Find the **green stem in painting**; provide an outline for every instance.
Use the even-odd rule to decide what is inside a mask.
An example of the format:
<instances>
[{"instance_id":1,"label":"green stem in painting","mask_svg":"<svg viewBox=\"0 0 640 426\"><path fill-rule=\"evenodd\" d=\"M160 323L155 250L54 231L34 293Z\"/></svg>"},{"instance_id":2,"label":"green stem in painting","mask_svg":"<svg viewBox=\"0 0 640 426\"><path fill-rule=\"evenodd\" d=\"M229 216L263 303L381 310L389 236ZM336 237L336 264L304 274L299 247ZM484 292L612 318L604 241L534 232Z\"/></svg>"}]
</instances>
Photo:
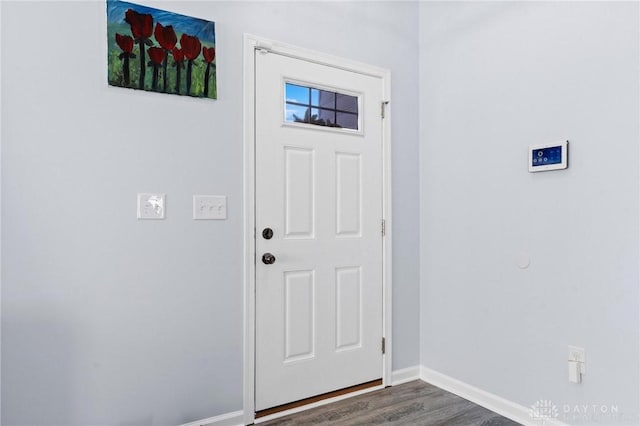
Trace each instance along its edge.
<instances>
[{"instance_id":1,"label":"green stem in painting","mask_svg":"<svg viewBox=\"0 0 640 426\"><path fill-rule=\"evenodd\" d=\"M177 94L180 94L181 74L182 63L178 63L176 66L176 81L175 90Z\"/></svg>"},{"instance_id":2,"label":"green stem in painting","mask_svg":"<svg viewBox=\"0 0 640 426\"><path fill-rule=\"evenodd\" d=\"M129 60L129 54L125 52L123 60L123 75L124 83L125 87L128 87L130 83L130 79Z\"/></svg>"},{"instance_id":3,"label":"green stem in painting","mask_svg":"<svg viewBox=\"0 0 640 426\"><path fill-rule=\"evenodd\" d=\"M155 91L157 91L157 87L159 70L159 66L155 64L153 65L152 84L152 89Z\"/></svg>"},{"instance_id":4,"label":"green stem in painting","mask_svg":"<svg viewBox=\"0 0 640 426\"><path fill-rule=\"evenodd\" d=\"M169 49L165 51L165 56L163 62L163 91L167 93L167 70L168 60L168 56L170 53Z\"/></svg>"},{"instance_id":5,"label":"green stem in painting","mask_svg":"<svg viewBox=\"0 0 640 426\"><path fill-rule=\"evenodd\" d=\"M207 65L204 78L204 97L208 97L209 95L209 85L210 73L211 63L208 62Z\"/></svg>"},{"instance_id":6,"label":"green stem in painting","mask_svg":"<svg viewBox=\"0 0 640 426\"><path fill-rule=\"evenodd\" d=\"M145 74L146 70L145 57L145 44L143 40L139 40L140 65L139 86L140 90L145 88Z\"/></svg>"},{"instance_id":7,"label":"green stem in painting","mask_svg":"<svg viewBox=\"0 0 640 426\"><path fill-rule=\"evenodd\" d=\"M192 68L193 60L189 60L187 66L186 86L186 91L188 96L189 95L191 94L191 88L192 72Z\"/></svg>"}]
</instances>

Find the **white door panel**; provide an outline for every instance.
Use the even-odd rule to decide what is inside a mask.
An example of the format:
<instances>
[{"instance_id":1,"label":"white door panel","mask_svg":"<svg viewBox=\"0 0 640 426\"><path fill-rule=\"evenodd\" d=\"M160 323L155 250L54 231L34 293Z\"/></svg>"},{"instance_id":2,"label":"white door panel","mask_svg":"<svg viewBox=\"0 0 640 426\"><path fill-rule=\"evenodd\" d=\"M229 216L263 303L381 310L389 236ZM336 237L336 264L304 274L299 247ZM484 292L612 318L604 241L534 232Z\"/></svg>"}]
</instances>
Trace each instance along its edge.
<instances>
[{"instance_id":1,"label":"white door panel","mask_svg":"<svg viewBox=\"0 0 640 426\"><path fill-rule=\"evenodd\" d=\"M256 410L261 410L381 378L383 369L381 343L383 326L382 249L381 223L382 215L382 129L380 113L382 82L377 78L275 54L257 52L256 57L256 278ZM359 96L359 130L348 130L285 122L285 85L287 81ZM260 260L265 252L275 255L275 263L267 265ZM262 232L267 227L273 229L273 239L262 238Z\"/></svg>"},{"instance_id":2,"label":"white door panel","mask_svg":"<svg viewBox=\"0 0 640 426\"><path fill-rule=\"evenodd\" d=\"M361 154L357 153L351 153L337 152L336 157L336 234L339 237L361 237L362 191L361 160Z\"/></svg>"},{"instance_id":3,"label":"white door panel","mask_svg":"<svg viewBox=\"0 0 640 426\"><path fill-rule=\"evenodd\" d=\"M284 193L285 201L284 209L285 221L284 238L298 238L313 239L315 234L315 157L314 149L288 146L284 146L284 179L285 189Z\"/></svg>"}]
</instances>

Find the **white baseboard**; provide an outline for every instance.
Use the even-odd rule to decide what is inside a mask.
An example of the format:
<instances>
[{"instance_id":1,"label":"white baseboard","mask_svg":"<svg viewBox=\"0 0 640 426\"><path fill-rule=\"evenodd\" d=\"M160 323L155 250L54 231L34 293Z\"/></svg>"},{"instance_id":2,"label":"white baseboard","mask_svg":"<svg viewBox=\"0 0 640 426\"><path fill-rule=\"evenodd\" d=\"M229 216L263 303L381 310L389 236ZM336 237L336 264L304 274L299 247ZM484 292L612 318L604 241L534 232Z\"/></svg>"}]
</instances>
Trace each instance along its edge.
<instances>
[{"instance_id":1,"label":"white baseboard","mask_svg":"<svg viewBox=\"0 0 640 426\"><path fill-rule=\"evenodd\" d=\"M461 397L503 416L526 426L568 426L568 425L553 418L541 420L532 418L530 409L518 404L443 374L423 366L420 369L420 378L424 381Z\"/></svg>"},{"instance_id":2,"label":"white baseboard","mask_svg":"<svg viewBox=\"0 0 640 426\"><path fill-rule=\"evenodd\" d=\"M406 368L392 371L391 380L391 385L393 386L401 384L420 379L420 366L415 366Z\"/></svg>"},{"instance_id":3,"label":"white baseboard","mask_svg":"<svg viewBox=\"0 0 640 426\"><path fill-rule=\"evenodd\" d=\"M221 415L188 423L181 425L182 426L240 426L244 425L244 411L236 411Z\"/></svg>"}]
</instances>

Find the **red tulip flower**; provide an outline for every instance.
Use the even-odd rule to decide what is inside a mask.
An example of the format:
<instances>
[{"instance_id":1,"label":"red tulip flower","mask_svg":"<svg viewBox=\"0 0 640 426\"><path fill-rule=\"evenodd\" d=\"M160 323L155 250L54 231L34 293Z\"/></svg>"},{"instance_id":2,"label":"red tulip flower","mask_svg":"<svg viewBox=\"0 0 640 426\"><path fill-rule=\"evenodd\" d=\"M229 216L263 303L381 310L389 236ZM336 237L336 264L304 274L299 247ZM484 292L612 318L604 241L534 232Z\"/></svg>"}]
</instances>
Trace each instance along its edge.
<instances>
[{"instance_id":1,"label":"red tulip flower","mask_svg":"<svg viewBox=\"0 0 640 426\"><path fill-rule=\"evenodd\" d=\"M188 35L183 33L180 40L181 47L187 60L193 60L197 58L200 54L201 42L197 37Z\"/></svg>"},{"instance_id":2,"label":"red tulip flower","mask_svg":"<svg viewBox=\"0 0 640 426\"><path fill-rule=\"evenodd\" d=\"M122 51L123 52L119 55L119 59L123 60L123 78L125 86L129 86L130 82L129 58L135 58L136 56L133 52L134 40L129 36L116 33L115 38L116 42Z\"/></svg>"},{"instance_id":3,"label":"red tulip flower","mask_svg":"<svg viewBox=\"0 0 640 426\"><path fill-rule=\"evenodd\" d=\"M116 41L116 42L123 52L126 53L131 54L133 51L134 44L134 40L129 36L123 35L116 33L115 37Z\"/></svg>"},{"instance_id":4,"label":"red tulip flower","mask_svg":"<svg viewBox=\"0 0 640 426\"><path fill-rule=\"evenodd\" d=\"M154 34L157 41L163 49L171 51L175 46L177 42L177 37L172 25L167 26L157 23L155 27Z\"/></svg>"},{"instance_id":5,"label":"red tulip flower","mask_svg":"<svg viewBox=\"0 0 640 426\"><path fill-rule=\"evenodd\" d=\"M163 64L163 91L166 92L167 90L167 70L168 56L171 51L175 46L177 42L177 37L173 28L174 27L170 25L165 27L159 23L156 23L154 34L157 41L164 50L165 48L165 58Z\"/></svg>"},{"instance_id":6,"label":"red tulip flower","mask_svg":"<svg viewBox=\"0 0 640 426\"><path fill-rule=\"evenodd\" d=\"M202 50L203 56L204 58L207 63L211 63L214 61L215 57L215 48L213 47L209 48L205 47L204 46Z\"/></svg>"},{"instance_id":7,"label":"red tulip flower","mask_svg":"<svg viewBox=\"0 0 640 426\"><path fill-rule=\"evenodd\" d=\"M190 95L191 86L191 82L192 66L193 62L200 54L201 45L200 41L197 37L188 35L189 34L182 34L180 41L181 47L187 60L187 76L186 78L187 94Z\"/></svg>"},{"instance_id":8,"label":"red tulip flower","mask_svg":"<svg viewBox=\"0 0 640 426\"><path fill-rule=\"evenodd\" d=\"M152 89L157 90L158 71L160 66L161 66L166 57L164 49L159 47L150 47L148 50L150 60L148 64L153 67Z\"/></svg>"},{"instance_id":9,"label":"red tulip flower","mask_svg":"<svg viewBox=\"0 0 640 426\"><path fill-rule=\"evenodd\" d=\"M180 48L174 47L172 53L174 59L176 70L176 81L175 92L179 94L180 93L181 73L181 69L185 67L183 63L185 58L184 53Z\"/></svg>"},{"instance_id":10,"label":"red tulip flower","mask_svg":"<svg viewBox=\"0 0 640 426\"><path fill-rule=\"evenodd\" d=\"M204 81L204 97L208 97L209 93L209 89L210 69L215 58L215 47L208 48L203 46L202 52L206 63L207 63L207 67L205 72ZM214 70L215 73L215 64L213 64Z\"/></svg>"},{"instance_id":11,"label":"red tulip flower","mask_svg":"<svg viewBox=\"0 0 640 426\"><path fill-rule=\"evenodd\" d=\"M182 50L176 47L172 49L172 54L176 63L181 63L183 62L185 58L184 53Z\"/></svg>"},{"instance_id":12,"label":"red tulip flower","mask_svg":"<svg viewBox=\"0 0 640 426\"><path fill-rule=\"evenodd\" d=\"M148 50L149 55L150 59L150 65L162 65L163 60L165 59L165 54L164 49L157 47L150 47Z\"/></svg>"},{"instance_id":13,"label":"red tulip flower","mask_svg":"<svg viewBox=\"0 0 640 426\"><path fill-rule=\"evenodd\" d=\"M153 30L153 19L152 15L148 14L142 14L137 12L132 9L128 9L125 14L125 21L130 24L132 34L136 41L140 40L144 40L150 38L152 34Z\"/></svg>"},{"instance_id":14,"label":"red tulip flower","mask_svg":"<svg viewBox=\"0 0 640 426\"><path fill-rule=\"evenodd\" d=\"M153 44L149 38L151 37L153 30L153 17L149 14L142 14L137 12L132 9L128 9L125 14L125 20L130 26L133 37L138 44L140 53L140 65L139 88L144 90L145 78L145 52L144 47L145 45L150 46Z\"/></svg>"}]
</instances>

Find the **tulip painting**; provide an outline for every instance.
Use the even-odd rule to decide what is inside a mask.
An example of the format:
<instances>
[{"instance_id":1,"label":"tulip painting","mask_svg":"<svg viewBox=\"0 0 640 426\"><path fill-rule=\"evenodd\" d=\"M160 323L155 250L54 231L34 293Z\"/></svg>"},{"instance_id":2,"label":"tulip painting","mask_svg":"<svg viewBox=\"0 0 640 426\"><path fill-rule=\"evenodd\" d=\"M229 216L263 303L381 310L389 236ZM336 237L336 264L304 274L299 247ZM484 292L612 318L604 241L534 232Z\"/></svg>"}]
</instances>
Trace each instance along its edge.
<instances>
[{"instance_id":1,"label":"tulip painting","mask_svg":"<svg viewBox=\"0 0 640 426\"><path fill-rule=\"evenodd\" d=\"M215 37L215 22L208 21L119 0L106 0L107 11L108 63L108 81L110 85L155 92L213 99L217 99L217 87Z\"/></svg>"}]
</instances>

